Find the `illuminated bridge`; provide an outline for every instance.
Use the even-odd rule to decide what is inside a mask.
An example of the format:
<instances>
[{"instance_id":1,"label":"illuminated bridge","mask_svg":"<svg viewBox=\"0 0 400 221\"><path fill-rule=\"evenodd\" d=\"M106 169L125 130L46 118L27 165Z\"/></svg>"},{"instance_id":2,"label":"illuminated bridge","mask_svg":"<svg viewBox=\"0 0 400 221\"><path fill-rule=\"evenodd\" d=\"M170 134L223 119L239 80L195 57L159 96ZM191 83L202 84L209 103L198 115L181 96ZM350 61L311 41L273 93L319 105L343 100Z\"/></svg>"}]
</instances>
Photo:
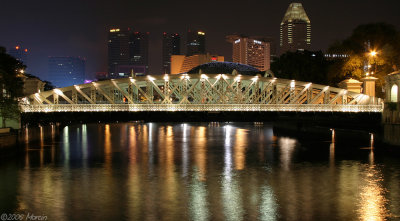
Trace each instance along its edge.
<instances>
[{"instance_id":1,"label":"illuminated bridge","mask_svg":"<svg viewBox=\"0 0 400 221\"><path fill-rule=\"evenodd\" d=\"M380 99L342 89L305 82L269 77L242 75L236 73L228 74L203 74L201 72L197 74L192 74L145 76L107 80L55 89L34 94L24 98L21 104L22 113L69 112L155 112L159 111L170 112L178 111L193 112L354 112L382 112L383 107Z\"/></svg>"}]
</instances>

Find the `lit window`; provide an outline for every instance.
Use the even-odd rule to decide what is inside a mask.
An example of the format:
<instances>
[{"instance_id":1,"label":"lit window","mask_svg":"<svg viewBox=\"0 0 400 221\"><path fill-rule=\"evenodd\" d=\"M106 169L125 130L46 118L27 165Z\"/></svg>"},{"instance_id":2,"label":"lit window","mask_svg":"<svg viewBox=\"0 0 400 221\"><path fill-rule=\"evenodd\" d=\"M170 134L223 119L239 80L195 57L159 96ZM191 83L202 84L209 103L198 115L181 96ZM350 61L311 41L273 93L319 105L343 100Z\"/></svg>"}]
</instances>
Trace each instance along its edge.
<instances>
[{"instance_id":1,"label":"lit window","mask_svg":"<svg viewBox=\"0 0 400 221\"><path fill-rule=\"evenodd\" d=\"M390 98L391 102L398 102L398 87L396 84L392 86L391 91L391 96Z\"/></svg>"}]
</instances>

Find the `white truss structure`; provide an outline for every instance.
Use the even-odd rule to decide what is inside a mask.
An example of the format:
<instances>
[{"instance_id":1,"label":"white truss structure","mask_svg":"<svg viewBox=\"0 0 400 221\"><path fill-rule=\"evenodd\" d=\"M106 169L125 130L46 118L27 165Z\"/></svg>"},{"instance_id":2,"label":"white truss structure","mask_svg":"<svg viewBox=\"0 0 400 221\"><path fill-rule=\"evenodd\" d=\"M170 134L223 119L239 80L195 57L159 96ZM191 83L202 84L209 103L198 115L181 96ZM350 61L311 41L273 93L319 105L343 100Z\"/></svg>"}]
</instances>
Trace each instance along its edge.
<instances>
[{"instance_id":1,"label":"white truss structure","mask_svg":"<svg viewBox=\"0 0 400 221\"><path fill-rule=\"evenodd\" d=\"M381 112L383 107L381 99L337 88L305 82L257 76L222 74L182 74L178 75L139 76L141 77L114 79L101 81L55 89L34 94L24 98L21 107L22 112L101 112L128 111L132 112L145 111L270 111L326 112Z\"/></svg>"}]
</instances>

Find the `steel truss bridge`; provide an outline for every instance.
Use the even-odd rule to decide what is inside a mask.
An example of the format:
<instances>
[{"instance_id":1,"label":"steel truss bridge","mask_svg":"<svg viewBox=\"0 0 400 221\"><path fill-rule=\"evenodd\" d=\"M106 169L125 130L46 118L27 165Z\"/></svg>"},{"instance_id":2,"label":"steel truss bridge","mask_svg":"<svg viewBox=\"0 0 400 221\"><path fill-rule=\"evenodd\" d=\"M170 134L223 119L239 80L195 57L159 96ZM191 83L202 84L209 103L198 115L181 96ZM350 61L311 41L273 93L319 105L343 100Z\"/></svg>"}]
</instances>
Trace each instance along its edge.
<instances>
[{"instance_id":1,"label":"steel truss bridge","mask_svg":"<svg viewBox=\"0 0 400 221\"><path fill-rule=\"evenodd\" d=\"M203 74L192 74L144 76L107 80L55 89L34 94L22 99L21 106L22 112L108 112L173 111L190 111L207 112L230 111L278 111L301 112L382 112L383 107L381 99L337 88L305 82L267 77L226 74Z\"/></svg>"}]
</instances>

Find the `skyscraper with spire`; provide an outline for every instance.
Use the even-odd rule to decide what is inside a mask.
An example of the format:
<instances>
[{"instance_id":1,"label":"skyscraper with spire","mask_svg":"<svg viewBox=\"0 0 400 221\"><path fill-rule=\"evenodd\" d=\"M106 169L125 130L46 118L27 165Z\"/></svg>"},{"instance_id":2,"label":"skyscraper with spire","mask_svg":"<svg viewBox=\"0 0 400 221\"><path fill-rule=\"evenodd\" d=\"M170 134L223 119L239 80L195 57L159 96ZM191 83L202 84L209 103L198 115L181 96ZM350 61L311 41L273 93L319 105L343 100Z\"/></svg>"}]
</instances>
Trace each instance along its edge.
<instances>
[{"instance_id":1,"label":"skyscraper with spire","mask_svg":"<svg viewBox=\"0 0 400 221\"><path fill-rule=\"evenodd\" d=\"M291 3L288 8L286 12L280 25L280 55L288 51L293 52L299 50L309 50L311 45L311 23L301 3Z\"/></svg>"}]
</instances>

